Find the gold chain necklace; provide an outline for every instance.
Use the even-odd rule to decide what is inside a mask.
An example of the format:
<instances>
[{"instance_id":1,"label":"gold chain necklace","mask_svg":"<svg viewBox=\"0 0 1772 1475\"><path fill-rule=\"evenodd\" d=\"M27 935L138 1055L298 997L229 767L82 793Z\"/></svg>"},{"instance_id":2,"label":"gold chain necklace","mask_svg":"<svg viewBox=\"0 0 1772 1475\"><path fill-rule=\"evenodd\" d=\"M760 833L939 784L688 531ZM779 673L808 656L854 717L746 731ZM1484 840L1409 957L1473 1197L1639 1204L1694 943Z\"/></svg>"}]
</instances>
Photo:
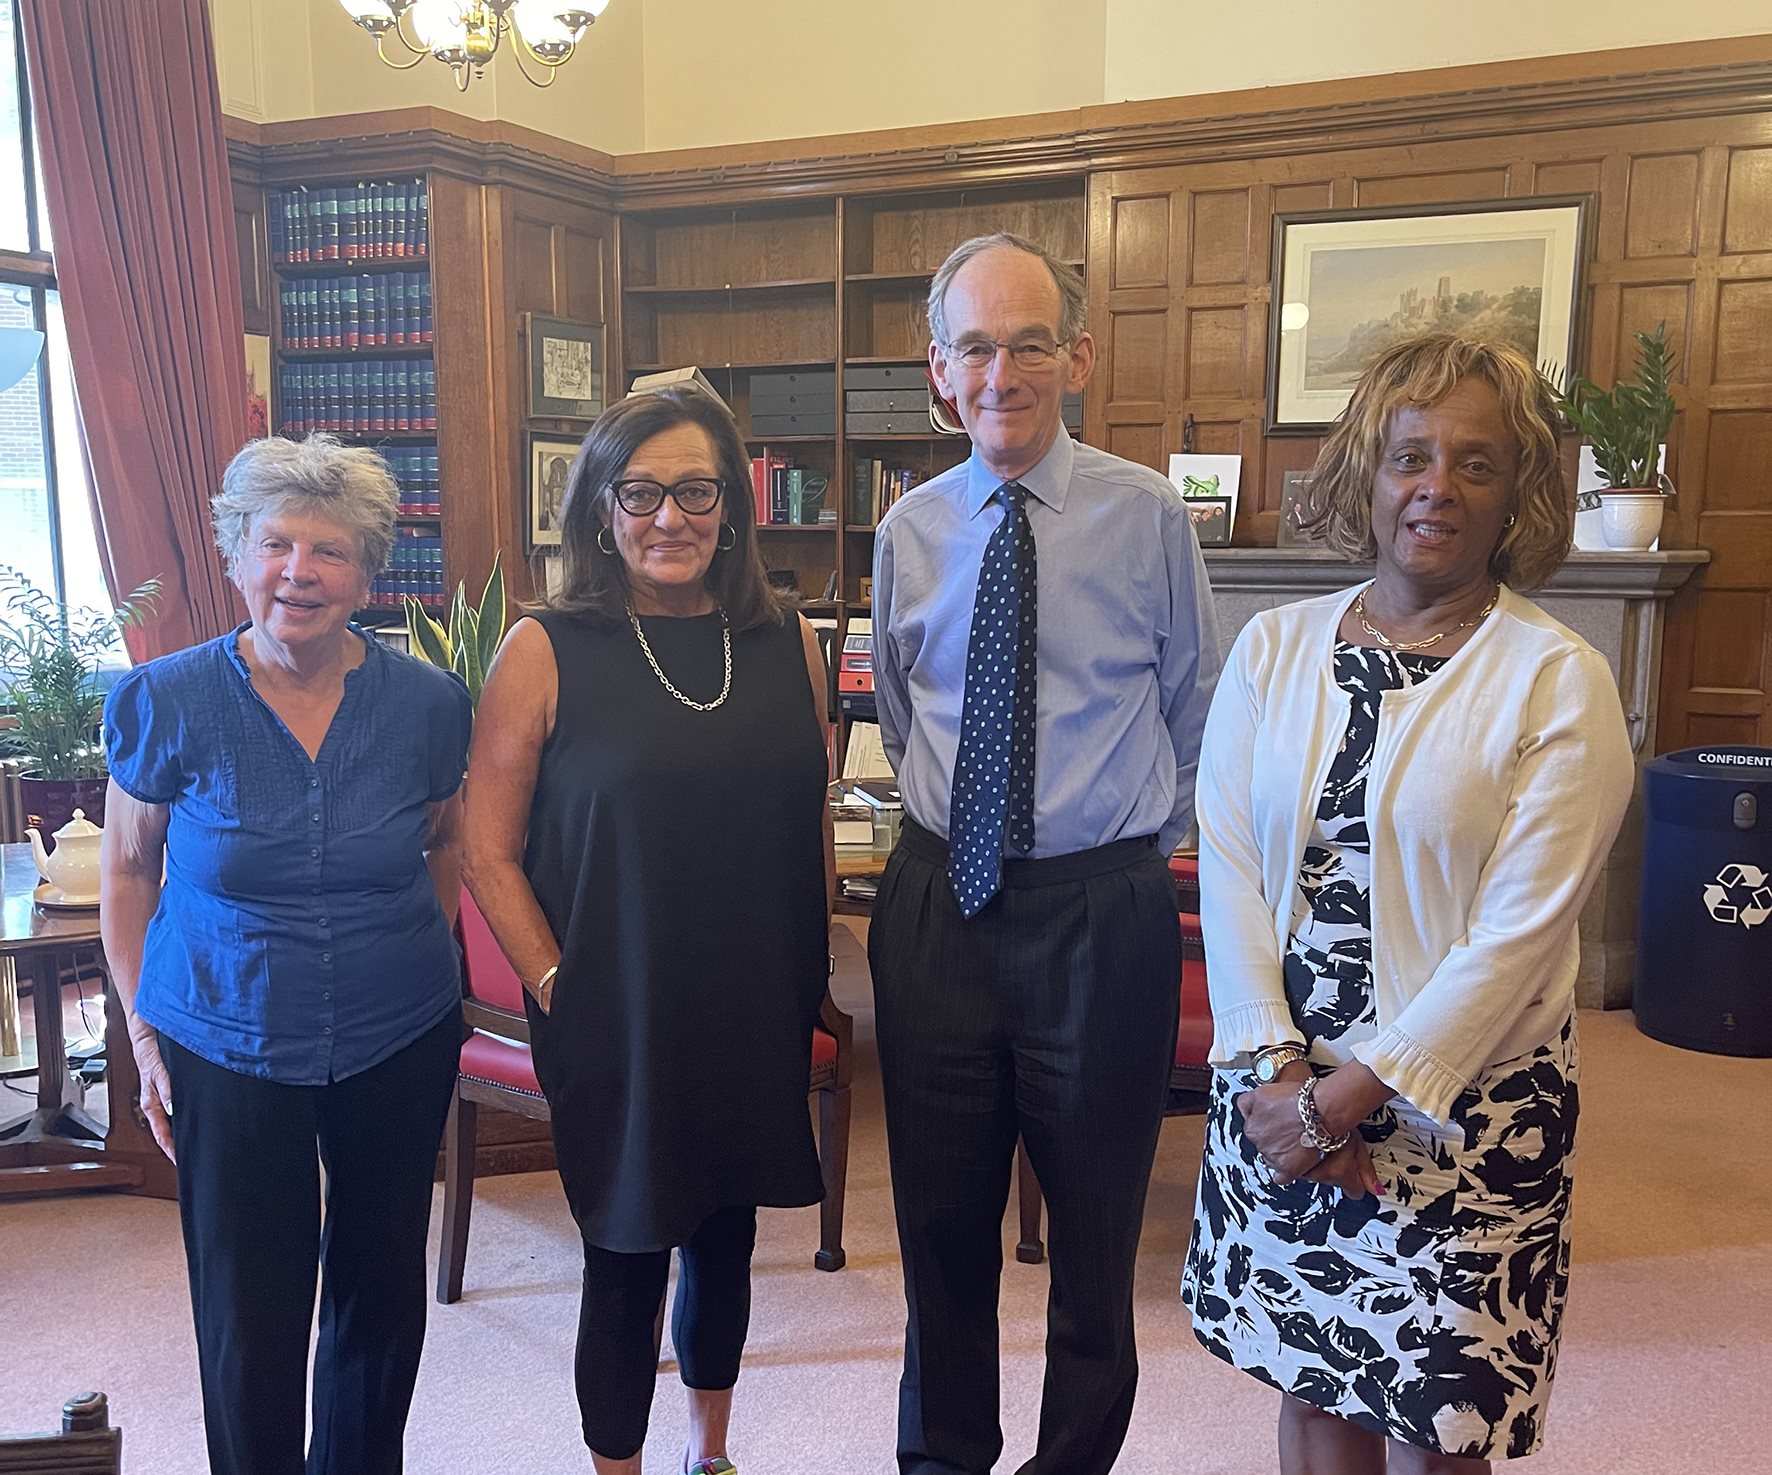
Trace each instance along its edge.
<instances>
[{"instance_id":1,"label":"gold chain necklace","mask_svg":"<svg viewBox=\"0 0 1772 1475\"><path fill-rule=\"evenodd\" d=\"M1375 639L1385 648L1397 651L1415 651L1431 646L1447 636L1481 623L1495 609L1499 595L1499 584L1485 605L1474 617L1424 639L1408 642L1394 640L1371 623L1365 612L1366 590L1362 590L1354 602L1353 610L1364 632Z\"/></svg>"},{"instance_id":2,"label":"gold chain necklace","mask_svg":"<svg viewBox=\"0 0 1772 1475\"><path fill-rule=\"evenodd\" d=\"M627 608L628 618L650 667L667 691L680 702L694 710L705 712L716 709L725 702L730 692L732 672L732 650L729 619L723 608L717 611L721 622L724 660L724 674L722 690L717 698L709 702L698 702L689 698L673 684L663 671L651 648L635 611L630 604Z\"/></svg>"}]
</instances>

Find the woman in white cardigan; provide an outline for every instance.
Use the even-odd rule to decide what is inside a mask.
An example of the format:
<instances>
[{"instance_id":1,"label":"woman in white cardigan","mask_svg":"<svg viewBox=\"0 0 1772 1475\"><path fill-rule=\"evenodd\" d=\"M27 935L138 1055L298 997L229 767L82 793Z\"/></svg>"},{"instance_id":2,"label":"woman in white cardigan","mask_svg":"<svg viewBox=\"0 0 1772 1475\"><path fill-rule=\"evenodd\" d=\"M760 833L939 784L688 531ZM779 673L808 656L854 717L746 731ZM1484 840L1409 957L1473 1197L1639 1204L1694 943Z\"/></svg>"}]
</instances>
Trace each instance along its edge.
<instances>
[{"instance_id":1,"label":"woman in white cardigan","mask_svg":"<svg viewBox=\"0 0 1772 1475\"><path fill-rule=\"evenodd\" d=\"M1514 591L1543 584L1567 555L1574 513L1560 473L1555 402L1530 363L1513 351L1439 335L1389 348L1362 378L1312 473L1310 527L1345 556L1377 560L1372 583L1260 614L1239 634L1206 725L1197 789L1203 917L1214 1022L1214 1081L1195 1230L1181 1292L1207 1349L1281 1391L1280 1468L1285 1475L1466 1474L1539 1447L1567 1281L1570 1171L1577 1107L1574 1007L1578 917L1628 804L1634 769L1614 680L1598 652Z\"/></svg>"}]
</instances>

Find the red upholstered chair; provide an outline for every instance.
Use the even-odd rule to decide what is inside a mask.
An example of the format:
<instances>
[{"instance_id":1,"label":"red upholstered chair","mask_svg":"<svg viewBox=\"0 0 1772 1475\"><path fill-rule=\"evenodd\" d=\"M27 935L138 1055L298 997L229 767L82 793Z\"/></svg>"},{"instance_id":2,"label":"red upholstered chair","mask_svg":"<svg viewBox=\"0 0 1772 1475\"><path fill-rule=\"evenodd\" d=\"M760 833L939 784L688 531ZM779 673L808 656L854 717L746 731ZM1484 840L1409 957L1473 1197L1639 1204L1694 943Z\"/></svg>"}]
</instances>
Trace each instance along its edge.
<instances>
[{"instance_id":1,"label":"red upholstered chair","mask_svg":"<svg viewBox=\"0 0 1772 1475\"><path fill-rule=\"evenodd\" d=\"M542 1121L548 1119L548 1105L535 1076L521 986L471 896L463 893L458 931L463 953L465 989L463 1012L466 1035L461 1052L460 1071L444 1134L445 1182L442 1234L436 1292L438 1301L447 1305L460 1299L473 1195L478 1108L484 1104ZM820 1246L813 1261L820 1270L835 1271L845 1265L842 1232L850 1127L853 1023L826 995L812 1038L810 1088L819 1098L818 1144L825 1189L821 1212Z\"/></svg>"},{"instance_id":2,"label":"red upholstered chair","mask_svg":"<svg viewBox=\"0 0 1772 1475\"><path fill-rule=\"evenodd\" d=\"M1204 1111L1211 1074L1209 1055L1213 1032L1199 906L1198 865L1194 857L1174 857L1169 864L1176 886L1182 937L1182 967L1180 981L1180 1018L1166 1115L1194 1115ZM1042 1193L1024 1144L1017 1144L1019 1235L1015 1253L1021 1263L1038 1264L1045 1258L1041 1235Z\"/></svg>"}]
</instances>

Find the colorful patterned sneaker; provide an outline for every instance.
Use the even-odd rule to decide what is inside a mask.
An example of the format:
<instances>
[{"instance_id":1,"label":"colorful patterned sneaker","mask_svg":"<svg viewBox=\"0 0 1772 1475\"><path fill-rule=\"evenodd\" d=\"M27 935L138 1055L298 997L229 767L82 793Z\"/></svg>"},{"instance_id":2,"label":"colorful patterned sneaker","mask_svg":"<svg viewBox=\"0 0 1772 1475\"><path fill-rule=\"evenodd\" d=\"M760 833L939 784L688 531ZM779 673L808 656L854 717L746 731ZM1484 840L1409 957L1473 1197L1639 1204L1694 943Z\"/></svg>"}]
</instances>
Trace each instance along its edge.
<instances>
[{"instance_id":1,"label":"colorful patterned sneaker","mask_svg":"<svg viewBox=\"0 0 1772 1475\"><path fill-rule=\"evenodd\" d=\"M684 1475L737 1475L737 1467L724 1457L718 1456L699 1461L687 1468Z\"/></svg>"}]
</instances>

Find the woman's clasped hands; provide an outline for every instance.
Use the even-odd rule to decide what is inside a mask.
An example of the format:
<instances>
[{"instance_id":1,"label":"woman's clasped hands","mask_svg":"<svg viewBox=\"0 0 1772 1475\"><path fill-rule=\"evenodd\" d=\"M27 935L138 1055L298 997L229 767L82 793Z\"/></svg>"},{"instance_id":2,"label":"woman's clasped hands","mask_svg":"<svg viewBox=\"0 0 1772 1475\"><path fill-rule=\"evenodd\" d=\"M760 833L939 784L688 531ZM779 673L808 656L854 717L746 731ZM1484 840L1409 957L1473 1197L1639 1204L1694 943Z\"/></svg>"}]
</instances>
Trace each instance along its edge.
<instances>
[{"instance_id":1,"label":"woman's clasped hands","mask_svg":"<svg viewBox=\"0 0 1772 1475\"><path fill-rule=\"evenodd\" d=\"M1278 1081L1238 1094L1233 1105L1243 1118L1247 1138L1257 1150L1259 1161L1276 1185L1285 1186L1300 1179L1337 1188L1355 1198L1387 1192L1373 1165L1365 1141L1357 1129L1351 1132L1342 1148L1324 1154L1304 1138L1298 1098L1301 1086L1310 1078L1309 1066L1299 1063L1288 1068Z\"/></svg>"}]
</instances>

